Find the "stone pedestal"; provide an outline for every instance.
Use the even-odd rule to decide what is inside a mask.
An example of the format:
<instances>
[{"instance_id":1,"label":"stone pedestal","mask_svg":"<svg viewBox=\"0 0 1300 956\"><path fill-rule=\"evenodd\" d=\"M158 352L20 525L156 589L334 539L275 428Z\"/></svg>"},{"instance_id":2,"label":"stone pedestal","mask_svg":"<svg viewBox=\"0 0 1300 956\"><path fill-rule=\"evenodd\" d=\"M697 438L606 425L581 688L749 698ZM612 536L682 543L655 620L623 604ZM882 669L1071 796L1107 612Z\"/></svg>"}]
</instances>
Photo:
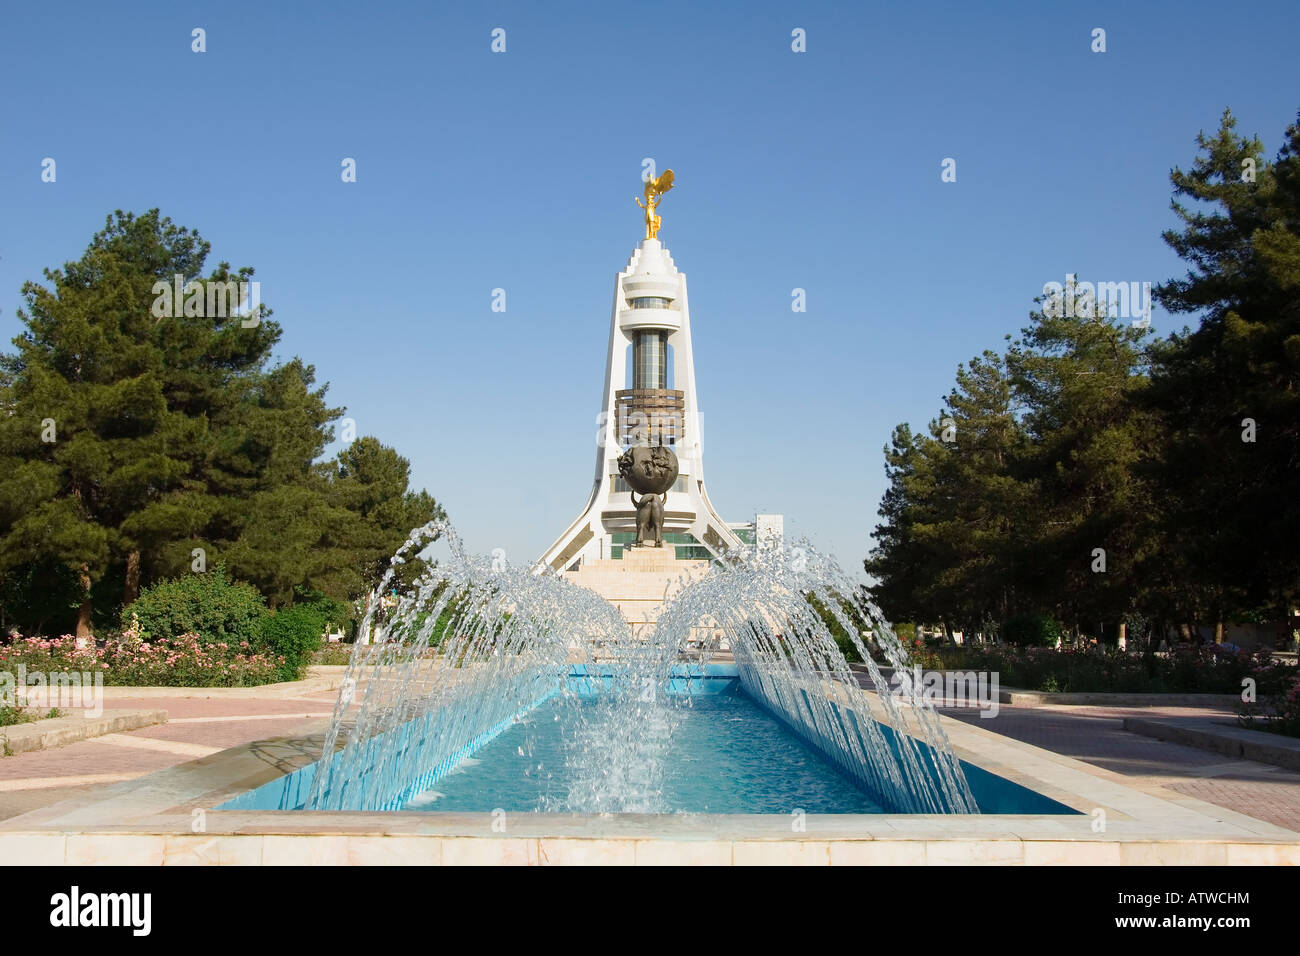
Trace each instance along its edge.
<instances>
[{"instance_id":1,"label":"stone pedestal","mask_svg":"<svg viewBox=\"0 0 1300 956\"><path fill-rule=\"evenodd\" d=\"M662 548L624 548L622 559L600 559L586 562L576 570L563 572L564 577L577 585L591 589L616 606L624 618L637 629L639 625L652 624L657 620L659 607L686 583L708 572L710 561L679 561L674 558L675 550L670 544Z\"/></svg>"}]
</instances>

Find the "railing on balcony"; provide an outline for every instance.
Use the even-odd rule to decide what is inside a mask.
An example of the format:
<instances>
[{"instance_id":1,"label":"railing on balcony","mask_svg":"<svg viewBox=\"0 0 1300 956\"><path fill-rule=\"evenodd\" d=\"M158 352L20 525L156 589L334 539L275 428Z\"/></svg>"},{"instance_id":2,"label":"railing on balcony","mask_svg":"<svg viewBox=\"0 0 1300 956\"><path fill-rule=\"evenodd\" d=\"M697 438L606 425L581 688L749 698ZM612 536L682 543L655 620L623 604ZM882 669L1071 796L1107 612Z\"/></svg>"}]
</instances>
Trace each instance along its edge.
<instances>
[{"instance_id":1,"label":"railing on balcony","mask_svg":"<svg viewBox=\"0 0 1300 956\"><path fill-rule=\"evenodd\" d=\"M669 389L624 389L615 392L618 437L621 445L650 444L676 444L682 442L684 435L684 391Z\"/></svg>"}]
</instances>

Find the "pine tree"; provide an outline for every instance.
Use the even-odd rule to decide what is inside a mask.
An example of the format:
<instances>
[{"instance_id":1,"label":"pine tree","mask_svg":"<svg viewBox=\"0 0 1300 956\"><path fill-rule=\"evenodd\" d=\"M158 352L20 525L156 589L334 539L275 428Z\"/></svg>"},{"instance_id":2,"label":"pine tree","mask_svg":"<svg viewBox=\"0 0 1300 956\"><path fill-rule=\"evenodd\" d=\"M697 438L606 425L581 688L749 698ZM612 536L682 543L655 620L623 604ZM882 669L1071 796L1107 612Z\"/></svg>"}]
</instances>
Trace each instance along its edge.
<instances>
[{"instance_id":1,"label":"pine tree","mask_svg":"<svg viewBox=\"0 0 1300 956\"><path fill-rule=\"evenodd\" d=\"M16 463L0 483L0 571L52 561L76 572L80 596L76 633L89 634L93 623L92 589L114 568L123 576L118 593L131 594L138 586L141 552L198 532L214 507L202 482L194 479L195 466L211 458L210 418L230 394L229 381L259 370L279 332L272 322L245 329L238 318L155 317L155 284L198 278L209 247L196 234L160 217L156 210L140 217L116 212L79 260L45 273L49 287L28 281L22 289L26 307L17 313L27 329L14 340L17 352L0 356L12 412L0 425L0 449Z\"/></svg>"},{"instance_id":2,"label":"pine tree","mask_svg":"<svg viewBox=\"0 0 1300 956\"><path fill-rule=\"evenodd\" d=\"M1081 297L1076 308L1047 308L1036 313L1008 352L1007 365L1028 438L1022 454L1022 477L1033 485L1038 520L1022 536L1022 567L1034 569L1027 585L1040 607L1079 630L1095 633L1102 624L1121 624L1133 609L1140 587L1139 569L1149 552L1149 489L1141 477L1141 466L1152 439L1149 417L1140 412L1135 398L1146 385L1144 329L1110 314L1112 302L1089 302Z\"/></svg>"},{"instance_id":3,"label":"pine tree","mask_svg":"<svg viewBox=\"0 0 1300 956\"><path fill-rule=\"evenodd\" d=\"M948 585L953 614L966 632L990 630L1015 612L1017 601L1019 527L1027 517L1033 499L1016 472L1024 438L1012 404L1012 390L1003 358L988 350L958 369L956 385L945 401L945 408L936 435L946 446L942 469L942 486L949 489L944 519L936 530L950 552L951 568L940 580Z\"/></svg>"},{"instance_id":4,"label":"pine tree","mask_svg":"<svg viewBox=\"0 0 1300 956\"><path fill-rule=\"evenodd\" d=\"M252 269L234 271L224 262L202 279L209 244L153 211L139 217L117 211L78 261L45 273L50 286L27 282L16 351L0 360L0 559L0 618L25 626L61 625L70 604L76 607L76 633L89 634L96 620L117 620L117 605L131 601L141 585L225 562L233 572L255 583L274 605L308 591L348 600L373 585L409 529L443 513L430 496L408 490L409 464L371 438L356 443L335 462L317 465L343 409L329 407L312 367L296 359L271 367L270 354L281 333L268 308L237 311L230 299L214 311L206 289L251 280ZM180 288L201 279L198 298L174 296L178 275ZM171 296L173 308L158 308L161 288Z\"/></svg>"},{"instance_id":5,"label":"pine tree","mask_svg":"<svg viewBox=\"0 0 1300 956\"><path fill-rule=\"evenodd\" d=\"M1031 502L1029 488L1015 475L1015 463L1024 438L1013 411L1011 389L1002 358L987 351L958 370L956 384L938 418L929 424L930 436L914 436L906 425L897 426L886 456L889 485L879 512L884 522L876 528L876 546L864 567L877 580L870 591L889 617L942 622L951 631L953 624L967 633L984 630L1008 617L1015 608L1020 523L1026 519Z\"/></svg>"},{"instance_id":6,"label":"pine tree","mask_svg":"<svg viewBox=\"0 0 1300 956\"><path fill-rule=\"evenodd\" d=\"M875 580L868 590L888 619L896 621L931 619L935 610L927 599L936 564L935 557L921 541L916 526L922 522L921 503L930 499L932 492L925 475L917 472L925 466L918 439L905 422L894 428L890 445L884 449L888 484L879 509L881 521L875 528L875 547L864 563L865 572Z\"/></svg>"},{"instance_id":7,"label":"pine tree","mask_svg":"<svg viewBox=\"0 0 1300 956\"><path fill-rule=\"evenodd\" d=\"M1158 287L1157 298L1171 312L1200 313L1200 326L1175 333L1155 349L1150 398L1162 421L1159 477L1163 554L1176 580L1170 602L1179 606L1187 623L1254 615L1281 616L1300 599L1300 343L1300 123L1290 126L1275 162L1267 162L1259 139L1238 136L1234 117L1226 110L1215 137L1198 136L1199 153L1190 171L1173 170L1174 208L1183 228L1165 232L1165 240L1190 266L1185 276Z\"/></svg>"},{"instance_id":8,"label":"pine tree","mask_svg":"<svg viewBox=\"0 0 1300 956\"><path fill-rule=\"evenodd\" d=\"M389 568L392 555L405 541L412 529L446 517L445 512L426 491L412 491L409 487L410 463L393 450L372 437L362 437L341 452L327 467L331 500L360 518L361 534L352 547L361 587L366 591L374 587ZM407 562L396 577L399 587L410 583L426 565L420 559Z\"/></svg>"}]
</instances>

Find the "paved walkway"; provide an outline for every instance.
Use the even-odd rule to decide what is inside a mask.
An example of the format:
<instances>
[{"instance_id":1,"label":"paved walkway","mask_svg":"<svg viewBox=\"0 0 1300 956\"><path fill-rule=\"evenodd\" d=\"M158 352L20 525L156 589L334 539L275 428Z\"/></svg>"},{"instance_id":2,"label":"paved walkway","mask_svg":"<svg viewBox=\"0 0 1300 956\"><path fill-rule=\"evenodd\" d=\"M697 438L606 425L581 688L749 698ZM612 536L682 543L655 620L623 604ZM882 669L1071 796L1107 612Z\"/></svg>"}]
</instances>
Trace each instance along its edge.
<instances>
[{"instance_id":1,"label":"paved walkway","mask_svg":"<svg viewBox=\"0 0 1300 956\"><path fill-rule=\"evenodd\" d=\"M115 709L165 709L169 722L124 733L111 734L55 748L0 758L0 819L4 819L115 783L127 780L260 738L295 735L332 714L335 699L329 694L300 697L286 696L274 699L184 698L114 698L106 704Z\"/></svg>"},{"instance_id":2,"label":"paved walkway","mask_svg":"<svg viewBox=\"0 0 1300 956\"><path fill-rule=\"evenodd\" d=\"M1229 710L1210 708L1064 706L1001 706L996 717L982 720L974 709L941 709L945 715L1015 739L1059 753L1135 779L1135 783L1158 786L1300 832L1300 774L1274 766L1230 758L1207 750L1159 740L1123 730L1122 723L1125 717L1232 716Z\"/></svg>"}]
</instances>

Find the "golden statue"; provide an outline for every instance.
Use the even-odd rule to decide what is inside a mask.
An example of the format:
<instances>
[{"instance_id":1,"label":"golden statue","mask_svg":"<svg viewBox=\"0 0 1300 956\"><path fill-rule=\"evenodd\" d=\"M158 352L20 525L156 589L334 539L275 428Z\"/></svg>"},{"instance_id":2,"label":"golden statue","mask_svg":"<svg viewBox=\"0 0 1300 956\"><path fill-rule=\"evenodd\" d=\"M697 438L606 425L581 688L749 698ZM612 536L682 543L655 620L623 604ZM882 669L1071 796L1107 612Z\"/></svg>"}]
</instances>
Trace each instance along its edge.
<instances>
[{"instance_id":1,"label":"golden statue","mask_svg":"<svg viewBox=\"0 0 1300 956\"><path fill-rule=\"evenodd\" d=\"M639 207L643 208L646 227L646 239L657 239L661 220L655 211L663 195L673 187L674 175L672 169L667 169L663 174L656 178L646 180L644 188L645 204L639 198L634 200Z\"/></svg>"}]
</instances>

